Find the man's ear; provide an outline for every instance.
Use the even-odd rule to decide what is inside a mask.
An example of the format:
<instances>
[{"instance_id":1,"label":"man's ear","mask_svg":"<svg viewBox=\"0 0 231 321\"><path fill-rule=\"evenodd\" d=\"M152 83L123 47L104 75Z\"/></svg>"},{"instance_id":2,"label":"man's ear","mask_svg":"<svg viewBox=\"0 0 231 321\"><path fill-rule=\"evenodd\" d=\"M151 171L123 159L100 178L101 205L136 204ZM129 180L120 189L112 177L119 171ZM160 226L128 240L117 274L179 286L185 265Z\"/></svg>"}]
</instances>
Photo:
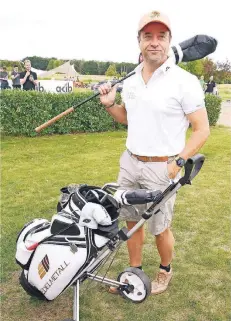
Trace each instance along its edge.
<instances>
[{"instance_id":1,"label":"man's ear","mask_svg":"<svg viewBox=\"0 0 231 321\"><path fill-rule=\"evenodd\" d=\"M141 40L141 32L139 32L137 38L139 44Z\"/></svg>"}]
</instances>

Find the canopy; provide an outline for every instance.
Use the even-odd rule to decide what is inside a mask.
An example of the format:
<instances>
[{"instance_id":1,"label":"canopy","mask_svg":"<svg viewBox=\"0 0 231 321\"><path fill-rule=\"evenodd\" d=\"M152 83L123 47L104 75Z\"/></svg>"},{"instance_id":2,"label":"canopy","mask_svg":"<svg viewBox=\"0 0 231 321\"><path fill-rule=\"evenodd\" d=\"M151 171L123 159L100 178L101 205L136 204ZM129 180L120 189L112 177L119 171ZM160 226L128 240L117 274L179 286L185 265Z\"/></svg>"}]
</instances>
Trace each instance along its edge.
<instances>
[{"instance_id":1,"label":"canopy","mask_svg":"<svg viewBox=\"0 0 231 321\"><path fill-rule=\"evenodd\" d=\"M50 77L55 74L57 73L64 74L64 76L68 78L72 77L76 77L80 75L80 74L76 72L73 65L70 64L70 60L62 65L51 70L47 71L44 72L39 75L41 78Z\"/></svg>"}]
</instances>

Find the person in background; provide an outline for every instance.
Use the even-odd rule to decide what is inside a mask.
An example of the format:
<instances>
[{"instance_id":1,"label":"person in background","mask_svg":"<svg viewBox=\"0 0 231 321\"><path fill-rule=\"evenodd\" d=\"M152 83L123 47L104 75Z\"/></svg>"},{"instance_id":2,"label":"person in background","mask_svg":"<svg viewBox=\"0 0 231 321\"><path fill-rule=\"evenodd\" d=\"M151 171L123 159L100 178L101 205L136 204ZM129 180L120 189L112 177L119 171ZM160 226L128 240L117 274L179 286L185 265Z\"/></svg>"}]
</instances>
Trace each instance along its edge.
<instances>
[{"instance_id":1,"label":"person in background","mask_svg":"<svg viewBox=\"0 0 231 321\"><path fill-rule=\"evenodd\" d=\"M37 80L37 75L35 72L31 71L31 64L30 60L25 60L24 64L25 70L25 71L20 73L20 82L22 86L23 84L23 90L27 90L25 91L31 90L35 90L35 85L36 87L38 83Z\"/></svg>"},{"instance_id":2,"label":"person in background","mask_svg":"<svg viewBox=\"0 0 231 321\"><path fill-rule=\"evenodd\" d=\"M6 68L7 67L0 67L0 76L1 90L11 88L9 87L8 78L8 74Z\"/></svg>"},{"instance_id":3,"label":"person in background","mask_svg":"<svg viewBox=\"0 0 231 321\"><path fill-rule=\"evenodd\" d=\"M11 76L13 89L21 89L20 77L20 73L18 71L18 67L19 66L15 65L13 71L11 72Z\"/></svg>"},{"instance_id":4,"label":"person in background","mask_svg":"<svg viewBox=\"0 0 231 321\"><path fill-rule=\"evenodd\" d=\"M211 94L215 94L213 93L216 92L216 84L214 80L213 81L213 76L211 76L207 84L206 83L207 89L206 87L205 93Z\"/></svg>"},{"instance_id":5,"label":"person in background","mask_svg":"<svg viewBox=\"0 0 231 321\"><path fill-rule=\"evenodd\" d=\"M202 75L199 80L202 88L203 90L204 91L205 91L206 85L204 80L204 76Z\"/></svg>"}]
</instances>

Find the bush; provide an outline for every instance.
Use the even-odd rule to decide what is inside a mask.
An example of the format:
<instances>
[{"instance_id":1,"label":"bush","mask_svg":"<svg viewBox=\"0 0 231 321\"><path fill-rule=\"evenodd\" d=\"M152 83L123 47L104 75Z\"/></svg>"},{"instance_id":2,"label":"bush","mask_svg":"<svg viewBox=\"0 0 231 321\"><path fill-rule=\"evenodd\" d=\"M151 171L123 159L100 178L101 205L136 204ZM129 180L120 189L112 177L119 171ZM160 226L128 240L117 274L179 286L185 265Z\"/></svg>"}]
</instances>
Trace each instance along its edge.
<instances>
[{"instance_id":1,"label":"bush","mask_svg":"<svg viewBox=\"0 0 231 321\"><path fill-rule=\"evenodd\" d=\"M1 132L7 135L13 135L36 136L37 134L34 129L40 125L64 111L72 106L76 106L80 102L92 95L90 91L64 94L48 93L43 93L34 91L5 90L1 92ZM46 129L41 132L41 134L61 134L79 132L98 132L122 129L124 126L114 121L111 116L107 113L97 97L79 107L72 113L64 117ZM221 109L221 98L213 95L206 95L205 99L210 125L215 125L219 117ZM119 93L116 100L120 99Z\"/></svg>"},{"instance_id":2,"label":"bush","mask_svg":"<svg viewBox=\"0 0 231 321\"><path fill-rule=\"evenodd\" d=\"M83 92L62 94L50 93L43 93L34 91L3 90L5 91L1 91L1 132L7 135L13 135L36 136L37 134L34 129L45 122L71 107L76 105L80 102L92 95L92 93ZM116 123L106 111L100 102L98 96L79 107L72 113L64 117L52 125L41 132L41 134L60 134L78 132L97 132L115 130L123 128L125 126ZM116 99L120 99L119 94Z\"/></svg>"},{"instance_id":3,"label":"bush","mask_svg":"<svg viewBox=\"0 0 231 321\"><path fill-rule=\"evenodd\" d=\"M209 94L206 94L205 97L205 103L208 115L209 122L210 126L216 125L217 122L221 111L221 107L222 99L218 96L213 95Z\"/></svg>"}]
</instances>

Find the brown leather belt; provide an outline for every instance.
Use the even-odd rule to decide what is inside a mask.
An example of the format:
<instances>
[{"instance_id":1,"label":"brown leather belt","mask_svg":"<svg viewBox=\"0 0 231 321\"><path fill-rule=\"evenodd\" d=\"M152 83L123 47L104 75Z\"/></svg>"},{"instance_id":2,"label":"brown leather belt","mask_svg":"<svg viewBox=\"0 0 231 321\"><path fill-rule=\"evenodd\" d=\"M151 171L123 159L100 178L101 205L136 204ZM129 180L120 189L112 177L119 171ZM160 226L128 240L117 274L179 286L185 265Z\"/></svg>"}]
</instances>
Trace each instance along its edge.
<instances>
[{"instance_id":1,"label":"brown leather belt","mask_svg":"<svg viewBox=\"0 0 231 321\"><path fill-rule=\"evenodd\" d=\"M175 156L142 156L131 153L133 152L128 151L130 155L135 157L136 158L140 161L145 162L165 162L169 160L171 158L175 158Z\"/></svg>"}]
</instances>

